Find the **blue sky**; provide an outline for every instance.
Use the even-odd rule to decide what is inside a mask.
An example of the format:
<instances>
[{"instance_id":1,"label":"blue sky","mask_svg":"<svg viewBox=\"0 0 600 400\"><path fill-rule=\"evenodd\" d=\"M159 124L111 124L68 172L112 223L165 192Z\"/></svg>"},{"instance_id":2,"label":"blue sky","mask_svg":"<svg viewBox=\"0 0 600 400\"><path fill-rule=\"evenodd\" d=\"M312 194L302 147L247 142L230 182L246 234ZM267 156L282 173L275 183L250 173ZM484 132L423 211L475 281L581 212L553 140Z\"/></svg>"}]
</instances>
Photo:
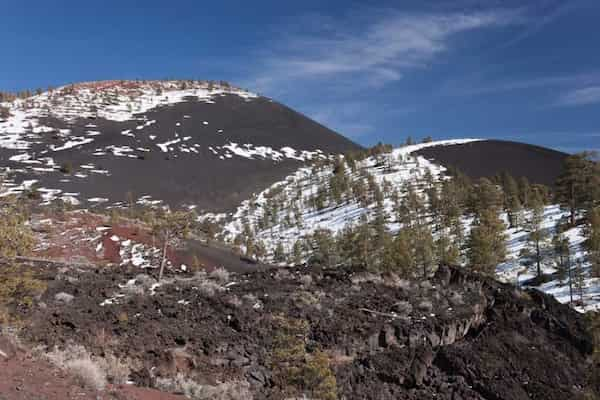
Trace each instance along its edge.
<instances>
[{"instance_id":1,"label":"blue sky","mask_svg":"<svg viewBox=\"0 0 600 400\"><path fill-rule=\"evenodd\" d=\"M435 138L470 137L502 138L540 144L571 152L586 149L600 149L600 23L600 3L596 0L556 1L466 0L426 1L236 1L104 1L100 2L31 0L4 4L0 18L0 89L9 90L53 86L80 81L111 79L148 79L175 78L224 79L287 104L366 146L381 141L397 145L409 135L417 139L429 135Z\"/></svg>"}]
</instances>

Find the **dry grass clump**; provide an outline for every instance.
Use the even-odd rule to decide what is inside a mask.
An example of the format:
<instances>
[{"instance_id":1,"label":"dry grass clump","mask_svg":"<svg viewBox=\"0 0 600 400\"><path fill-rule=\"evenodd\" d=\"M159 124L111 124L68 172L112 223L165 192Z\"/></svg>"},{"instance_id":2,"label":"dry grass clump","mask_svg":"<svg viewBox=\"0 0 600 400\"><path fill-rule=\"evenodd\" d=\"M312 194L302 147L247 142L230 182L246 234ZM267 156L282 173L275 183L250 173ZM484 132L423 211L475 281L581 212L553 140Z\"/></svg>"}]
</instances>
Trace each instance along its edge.
<instances>
[{"instance_id":1,"label":"dry grass clump","mask_svg":"<svg viewBox=\"0 0 600 400\"><path fill-rule=\"evenodd\" d=\"M169 392L181 394L192 400L252 400L253 396L250 390L250 385L245 381L233 381L221 383L215 386L211 385L203 385L185 377L183 374L179 373L173 378L156 378L156 386L159 390Z\"/></svg>"},{"instance_id":2,"label":"dry grass clump","mask_svg":"<svg viewBox=\"0 0 600 400\"><path fill-rule=\"evenodd\" d=\"M42 352L42 356L54 365L61 369L69 372L78 378L82 385L99 391L103 390L109 381L114 384L123 384L128 381L131 370L131 359L122 360L111 354L104 357L98 357L90 354L84 346L72 344L63 349L56 347L51 352Z\"/></svg>"},{"instance_id":3,"label":"dry grass clump","mask_svg":"<svg viewBox=\"0 0 600 400\"><path fill-rule=\"evenodd\" d=\"M56 347L50 352L44 354L45 358L60 369L70 372L79 380L82 385L100 391L104 389L107 383L107 376L97 363L92 360L92 356L89 353L83 346L76 345L72 345L62 351Z\"/></svg>"},{"instance_id":4,"label":"dry grass clump","mask_svg":"<svg viewBox=\"0 0 600 400\"><path fill-rule=\"evenodd\" d=\"M106 387L107 381L106 374L101 369L98 364L93 361L89 358L82 358L73 360L67 361L63 368L74 374L80 381L82 385L96 390L101 391Z\"/></svg>"}]
</instances>

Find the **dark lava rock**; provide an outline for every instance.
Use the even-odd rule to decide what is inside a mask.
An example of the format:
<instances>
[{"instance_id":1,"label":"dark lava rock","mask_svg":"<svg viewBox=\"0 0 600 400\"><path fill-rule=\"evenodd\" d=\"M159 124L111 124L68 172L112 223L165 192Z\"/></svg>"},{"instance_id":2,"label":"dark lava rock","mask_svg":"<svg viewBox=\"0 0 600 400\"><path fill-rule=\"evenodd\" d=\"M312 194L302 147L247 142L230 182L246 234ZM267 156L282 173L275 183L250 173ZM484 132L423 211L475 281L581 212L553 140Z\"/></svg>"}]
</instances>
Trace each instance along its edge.
<instances>
[{"instance_id":1,"label":"dark lava rock","mask_svg":"<svg viewBox=\"0 0 600 400\"><path fill-rule=\"evenodd\" d=\"M593 346L585 318L547 295L534 291L520 291L511 286L454 268L441 269L427 291L415 284L398 289L376 278L353 284L351 268L314 271L310 269L292 269L286 279L277 278L273 270L232 276L233 284L211 297L196 289L203 282L180 280L158 288L155 295L120 298L116 304L99 306L106 296L119 292L118 284L134 276L122 271L103 270L98 274L80 272L76 284L63 280L50 281L48 291L41 300L49 304L47 310L41 310L25 333L32 341L52 346L73 342L82 344L98 355L108 350L119 356L138 360L142 367L131 376L138 384L149 385L154 376L170 376L179 370L204 383L239 379L248 381L257 398L278 398L273 387L271 358L280 326L275 322L280 318L307 321L306 351L320 349L328 353L336 380L339 399L484 399L488 400L577 399L586 394L600 395L600 389L587 381L594 367L591 361ZM58 306L50 300L59 292L72 292L75 284L80 288L76 301ZM302 284L304 275L311 275L313 283L308 287ZM98 341L100 331L114 340Z\"/></svg>"}]
</instances>

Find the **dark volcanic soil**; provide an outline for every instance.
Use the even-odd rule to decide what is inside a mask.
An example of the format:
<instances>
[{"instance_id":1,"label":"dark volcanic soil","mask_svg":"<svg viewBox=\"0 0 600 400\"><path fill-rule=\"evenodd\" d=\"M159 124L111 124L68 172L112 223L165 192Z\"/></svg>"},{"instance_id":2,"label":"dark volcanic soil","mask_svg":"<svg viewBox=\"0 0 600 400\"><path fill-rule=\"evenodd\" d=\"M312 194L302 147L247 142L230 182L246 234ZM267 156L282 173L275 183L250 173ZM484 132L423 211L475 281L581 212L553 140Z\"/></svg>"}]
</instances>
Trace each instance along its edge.
<instances>
[{"instance_id":1,"label":"dark volcanic soil","mask_svg":"<svg viewBox=\"0 0 600 400\"><path fill-rule=\"evenodd\" d=\"M90 130L100 132L91 143L56 152L49 151L50 147L61 144L53 132L41 134L32 143L28 153L53 157L58 166L69 162L73 168L72 174L64 174L58 171L42 174L30 171L15 174L15 180L37 179L40 187L61 189L65 192L79 193L80 201L94 197L107 198L111 202L124 202L129 191L136 199L148 195L174 206L194 204L203 209L216 211L229 210L255 193L263 190L296 170L303 163L292 159L276 161L255 156L254 160L238 156L222 159L210 149L233 142L242 147L246 144L270 147L278 151L285 146L307 151L322 150L324 154L337 154L361 148L357 144L284 105L263 97L247 101L236 94L216 97L213 103L190 101L157 108L143 114L136 114L137 120L118 122L99 119L81 120L71 125L56 119L44 119L42 123L57 130L67 128L71 130L70 136L86 137ZM178 151L178 145L173 145L173 151L164 152L156 145L177 139L188 138L184 143L189 146L196 145L198 153ZM93 155L98 150L112 145L118 147L127 146L133 149L146 148L149 152L137 151L129 153L132 157L112 155L110 151L103 155ZM23 165L8 159L21 151L0 149L0 166L22 169ZM99 169L108 171L110 176L92 173L80 166L91 163ZM155 120L154 125L141 127L143 120ZM136 137L124 136L121 132L128 130L135 132ZM83 173L87 177L77 177L76 173Z\"/></svg>"},{"instance_id":2,"label":"dark volcanic soil","mask_svg":"<svg viewBox=\"0 0 600 400\"><path fill-rule=\"evenodd\" d=\"M457 168L469 176L476 179L482 177L492 177L505 171L517 178L526 176L530 182L552 186L562 171L564 159L568 154L550 149L523 143L495 140L481 141L455 145L428 147L414 152L447 167L452 166Z\"/></svg>"},{"instance_id":3,"label":"dark volcanic soil","mask_svg":"<svg viewBox=\"0 0 600 400\"><path fill-rule=\"evenodd\" d=\"M587 384L588 374L594 371L591 364L592 342L583 317L548 296L532 291L523 292L506 285L455 269L441 268L433 279L423 282L404 281L392 276L380 276L340 267L336 270L302 269L257 272L249 274L172 281L154 290L127 290L123 284L137 273L106 270L58 274L41 300L46 307L32 314L32 324L24 333L28 340L52 347L72 342L83 344L97 356L107 352L140 362L131 377L140 386L153 386L160 377L171 377L179 373L204 384L215 385L219 382L248 381L255 398L282 398L280 388L275 387L273 357L280 349L281 321L306 321L307 325L302 347L309 355L320 349L326 353L336 380L338 398L350 399L578 399L585 393L599 395L600 389ZM69 304L55 302L55 293L68 292L75 297ZM144 277L139 277L129 286L144 287ZM114 298L112 304L99 305L107 298Z\"/></svg>"}]
</instances>

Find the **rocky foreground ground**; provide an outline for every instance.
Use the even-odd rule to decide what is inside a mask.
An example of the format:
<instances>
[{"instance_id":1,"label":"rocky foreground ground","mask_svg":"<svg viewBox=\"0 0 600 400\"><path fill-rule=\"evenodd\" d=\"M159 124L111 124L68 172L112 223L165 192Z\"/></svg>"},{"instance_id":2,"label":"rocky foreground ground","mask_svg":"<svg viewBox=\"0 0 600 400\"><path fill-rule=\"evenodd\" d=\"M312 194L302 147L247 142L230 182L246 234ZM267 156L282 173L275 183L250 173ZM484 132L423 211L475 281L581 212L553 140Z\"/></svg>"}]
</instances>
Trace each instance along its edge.
<instances>
[{"instance_id":1,"label":"rocky foreground ground","mask_svg":"<svg viewBox=\"0 0 600 400\"><path fill-rule=\"evenodd\" d=\"M43 283L44 290L27 305L13 305L11 311L21 324L21 341L39 357L66 371L84 359L101 366L104 385L80 374L78 382L89 390L79 398L117 398L136 386L186 394L192 398L294 398L305 394L308 398L381 399L588 399L600 395L597 379L598 366L592 362L593 342L584 317L546 295L533 291L523 291L453 268L440 268L431 280L407 281L392 275L377 275L347 268L328 270L308 268L257 272L250 274L229 274L224 271L168 279L160 285L139 271L107 268L94 270L49 269L36 267L33 276ZM7 378L9 367L0 369L0 389ZM6 399L59 397L19 397L16 393Z\"/></svg>"}]
</instances>

